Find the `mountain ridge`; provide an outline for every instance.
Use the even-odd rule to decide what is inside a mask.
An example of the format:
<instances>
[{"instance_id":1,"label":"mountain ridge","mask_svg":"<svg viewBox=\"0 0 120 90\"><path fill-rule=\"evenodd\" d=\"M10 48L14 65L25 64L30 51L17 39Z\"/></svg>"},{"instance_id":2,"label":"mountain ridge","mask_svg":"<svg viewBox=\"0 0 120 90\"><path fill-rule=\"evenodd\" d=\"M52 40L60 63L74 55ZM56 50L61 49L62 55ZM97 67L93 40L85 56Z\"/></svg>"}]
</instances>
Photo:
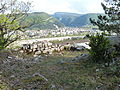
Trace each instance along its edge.
<instances>
[{"instance_id":1,"label":"mountain ridge","mask_svg":"<svg viewBox=\"0 0 120 90\"><path fill-rule=\"evenodd\" d=\"M66 26L71 27L81 27L87 25L92 25L90 22L89 18L96 19L97 19L98 14L99 15L104 15L101 13L93 13L81 14L71 13L65 12L59 13L61 12L58 12L54 13L54 15L51 15L56 18Z\"/></svg>"},{"instance_id":2,"label":"mountain ridge","mask_svg":"<svg viewBox=\"0 0 120 90\"><path fill-rule=\"evenodd\" d=\"M90 22L89 18L96 19L97 19L98 14L99 15L104 15L101 13L95 13L79 14L75 13L63 12L57 12L51 15L44 12L31 12L33 13L28 13L28 17L26 18L26 22L27 20L34 23L33 24L33 25L28 28L29 29L31 30L36 29L55 29L63 27L80 27L92 25Z\"/></svg>"}]
</instances>

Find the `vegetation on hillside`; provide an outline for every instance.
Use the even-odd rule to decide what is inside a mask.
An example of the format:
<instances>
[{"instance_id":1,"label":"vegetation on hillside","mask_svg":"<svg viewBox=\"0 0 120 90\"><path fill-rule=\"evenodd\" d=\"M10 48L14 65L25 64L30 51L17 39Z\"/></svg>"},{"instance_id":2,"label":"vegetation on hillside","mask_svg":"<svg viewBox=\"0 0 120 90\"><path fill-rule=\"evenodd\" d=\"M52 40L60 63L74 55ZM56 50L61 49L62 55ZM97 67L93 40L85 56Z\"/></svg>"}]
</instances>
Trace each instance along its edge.
<instances>
[{"instance_id":1,"label":"vegetation on hillside","mask_svg":"<svg viewBox=\"0 0 120 90\"><path fill-rule=\"evenodd\" d=\"M104 15L102 14L101 14L97 13L99 14L95 13L84 14L80 14L71 13L63 12L65 13L60 12L62 13L58 12L60 13L56 13L52 16L56 18L60 21L66 26L71 27L82 27L87 25L91 25L92 27L92 25L89 20L89 18L97 19L98 14L99 15Z\"/></svg>"},{"instance_id":2,"label":"vegetation on hillside","mask_svg":"<svg viewBox=\"0 0 120 90\"><path fill-rule=\"evenodd\" d=\"M77 27L88 25L92 25L89 19L90 18L96 19L98 15L99 15L101 14L92 13L88 13L90 14L86 14L76 18L71 24L72 26Z\"/></svg>"},{"instance_id":3,"label":"vegetation on hillside","mask_svg":"<svg viewBox=\"0 0 120 90\"><path fill-rule=\"evenodd\" d=\"M64 26L60 21L55 18L44 12L35 12L33 13L29 13L27 19L26 17L26 21L28 21L32 23L32 27L31 25L28 29L35 30L36 29L40 30L41 29L56 29L61 27L65 27Z\"/></svg>"},{"instance_id":4,"label":"vegetation on hillside","mask_svg":"<svg viewBox=\"0 0 120 90\"><path fill-rule=\"evenodd\" d=\"M52 16L56 18L66 26L69 27L73 26L70 24L78 17L82 15L80 14L73 13L61 12L57 12L53 15Z\"/></svg>"}]
</instances>

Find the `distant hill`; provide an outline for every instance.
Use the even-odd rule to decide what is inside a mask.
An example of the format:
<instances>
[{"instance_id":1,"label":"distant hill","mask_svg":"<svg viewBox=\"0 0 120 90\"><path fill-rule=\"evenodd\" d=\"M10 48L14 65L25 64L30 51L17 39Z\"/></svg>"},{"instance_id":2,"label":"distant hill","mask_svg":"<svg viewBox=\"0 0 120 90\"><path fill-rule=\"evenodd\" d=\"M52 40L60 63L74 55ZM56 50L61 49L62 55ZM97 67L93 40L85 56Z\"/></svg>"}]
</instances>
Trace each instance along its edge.
<instances>
[{"instance_id":1,"label":"distant hill","mask_svg":"<svg viewBox=\"0 0 120 90\"><path fill-rule=\"evenodd\" d=\"M29 13L27 19L26 17L26 21L32 22L34 24L32 26L27 29L56 29L58 27L64 27L64 24L63 24L58 20L50 15L44 12L36 12L32 13Z\"/></svg>"},{"instance_id":2,"label":"distant hill","mask_svg":"<svg viewBox=\"0 0 120 90\"><path fill-rule=\"evenodd\" d=\"M88 13L90 14L86 14L76 18L71 24L72 27L79 27L87 25L91 25L89 18L90 20L90 18L95 19L97 19L97 16L101 14L93 13Z\"/></svg>"},{"instance_id":3,"label":"distant hill","mask_svg":"<svg viewBox=\"0 0 120 90\"><path fill-rule=\"evenodd\" d=\"M61 12L57 12L53 15L52 16L56 18L62 23L66 26L71 27L71 23L78 17L82 15L80 14L73 13Z\"/></svg>"},{"instance_id":4,"label":"distant hill","mask_svg":"<svg viewBox=\"0 0 120 90\"><path fill-rule=\"evenodd\" d=\"M34 13L29 13L27 19L26 17L25 21L28 21L33 24L33 25L26 29L31 29L31 30L35 29L39 30L40 29L55 29L61 27L65 27L63 26L68 27L81 27L90 26L92 25L89 20L89 18L96 19L97 19L97 16L101 14L97 13L93 13L83 14L70 13L64 12L56 12L55 14L51 15L48 14L44 12L32 12Z\"/></svg>"},{"instance_id":5,"label":"distant hill","mask_svg":"<svg viewBox=\"0 0 120 90\"><path fill-rule=\"evenodd\" d=\"M89 26L87 25L92 25L89 20L89 18L96 19L97 19L97 16L101 14L97 13L94 13L82 14L69 13L63 12L62 13L58 12L58 13L53 14L55 15L51 15L56 18L60 21L66 26L71 27L78 27L87 26L85 25Z\"/></svg>"},{"instance_id":6,"label":"distant hill","mask_svg":"<svg viewBox=\"0 0 120 90\"><path fill-rule=\"evenodd\" d=\"M80 16L81 14L74 13L64 12L57 12L53 14L57 16L63 16L61 15L66 16Z\"/></svg>"}]
</instances>

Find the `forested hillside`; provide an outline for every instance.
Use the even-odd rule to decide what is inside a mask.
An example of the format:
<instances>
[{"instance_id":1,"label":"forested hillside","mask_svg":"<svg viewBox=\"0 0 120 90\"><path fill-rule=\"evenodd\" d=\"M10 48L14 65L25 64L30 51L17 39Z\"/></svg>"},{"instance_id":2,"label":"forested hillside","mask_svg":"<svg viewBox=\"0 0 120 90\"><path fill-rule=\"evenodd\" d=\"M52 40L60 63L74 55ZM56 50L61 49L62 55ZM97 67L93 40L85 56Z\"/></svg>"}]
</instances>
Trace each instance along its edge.
<instances>
[{"instance_id":1,"label":"forested hillside","mask_svg":"<svg viewBox=\"0 0 120 90\"><path fill-rule=\"evenodd\" d=\"M88 25L93 25L89 22L91 21L89 20L90 18L97 19L97 16L101 14L91 13L89 14L87 14L77 17L71 24L72 27L78 27Z\"/></svg>"},{"instance_id":2,"label":"forested hillside","mask_svg":"<svg viewBox=\"0 0 120 90\"><path fill-rule=\"evenodd\" d=\"M99 13L95 13L81 14L69 13L63 12L65 13L62 13L58 12L60 13L55 13L53 16L62 22L65 26L72 27L79 27L87 25L92 25L89 20L89 18L91 18L96 19L98 15L101 15Z\"/></svg>"},{"instance_id":3,"label":"forested hillside","mask_svg":"<svg viewBox=\"0 0 120 90\"><path fill-rule=\"evenodd\" d=\"M35 12L33 13L29 13L27 19L26 17L26 21L29 21L32 25L27 29L56 29L58 27L64 27L64 26L60 21L55 18L44 12Z\"/></svg>"},{"instance_id":4,"label":"forested hillside","mask_svg":"<svg viewBox=\"0 0 120 90\"><path fill-rule=\"evenodd\" d=\"M78 17L82 15L82 14L71 13L63 12L57 12L52 16L56 18L66 26L71 27L72 26L71 23Z\"/></svg>"},{"instance_id":5,"label":"forested hillside","mask_svg":"<svg viewBox=\"0 0 120 90\"><path fill-rule=\"evenodd\" d=\"M97 16L101 14L97 13L81 14L72 13L62 12L56 12L55 14L51 15L48 14L44 12L36 12L32 13L29 13L27 19L26 17L26 21L30 22L31 24L32 25L28 28L26 29L32 29L30 30L37 29L56 29L62 27L80 27L92 25L90 22L89 18L90 20L90 18L97 19Z\"/></svg>"}]
</instances>

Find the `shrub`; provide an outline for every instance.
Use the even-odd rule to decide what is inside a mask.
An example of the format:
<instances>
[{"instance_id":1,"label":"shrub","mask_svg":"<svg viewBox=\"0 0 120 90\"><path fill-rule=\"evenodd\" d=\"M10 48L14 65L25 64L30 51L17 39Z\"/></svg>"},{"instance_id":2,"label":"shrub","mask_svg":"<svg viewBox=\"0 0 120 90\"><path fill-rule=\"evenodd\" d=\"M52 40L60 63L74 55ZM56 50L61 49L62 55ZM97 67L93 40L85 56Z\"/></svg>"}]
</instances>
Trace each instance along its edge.
<instances>
[{"instance_id":1,"label":"shrub","mask_svg":"<svg viewBox=\"0 0 120 90\"><path fill-rule=\"evenodd\" d=\"M104 38L104 33L100 34L98 33L95 35L88 35L88 37L90 41L89 45L91 48L89 51L91 58L92 61L97 63L101 63L102 62L107 63L111 62L114 55L112 48L110 45L109 41L105 36Z\"/></svg>"},{"instance_id":2,"label":"shrub","mask_svg":"<svg viewBox=\"0 0 120 90\"><path fill-rule=\"evenodd\" d=\"M116 56L120 56L120 43L114 45L116 52Z\"/></svg>"}]
</instances>

